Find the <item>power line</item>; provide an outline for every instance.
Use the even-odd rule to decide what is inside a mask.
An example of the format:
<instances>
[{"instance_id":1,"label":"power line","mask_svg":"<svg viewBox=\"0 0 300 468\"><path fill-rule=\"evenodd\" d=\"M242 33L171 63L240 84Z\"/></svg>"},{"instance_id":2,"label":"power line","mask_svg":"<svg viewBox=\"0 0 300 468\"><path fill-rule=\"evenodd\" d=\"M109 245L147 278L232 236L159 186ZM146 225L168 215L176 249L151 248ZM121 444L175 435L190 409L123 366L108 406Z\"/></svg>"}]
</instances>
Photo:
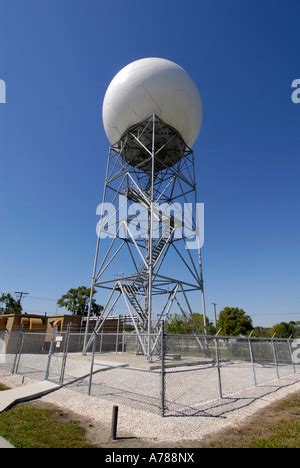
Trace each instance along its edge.
<instances>
[{"instance_id":1,"label":"power line","mask_svg":"<svg viewBox=\"0 0 300 468\"><path fill-rule=\"evenodd\" d=\"M44 297L36 296L34 296L29 293L19 292L17 291L13 293L19 296L20 296L21 293L24 297L24 299L44 300L48 301L57 302L57 299ZM26 293L26 297L25 295Z\"/></svg>"},{"instance_id":2,"label":"power line","mask_svg":"<svg viewBox=\"0 0 300 468\"><path fill-rule=\"evenodd\" d=\"M273 313L269 314L264 313L262 314L251 314L251 316L257 316L255 317L264 316L289 316L293 315L294 317L294 315L299 316L300 319L300 313Z\"/></svg>"},{"instance_id":3,"label":"power line","mask_svg":"<svg viewBox=\"0 0 300 468\"><path fill-rule=\"evenodd\" d=\"M288 313L263 313L251 314L247 314L250 315L252 317L270 316L291 316L291 315L295 316L299 316L299 320L300 318L300 312L296 313L290 313L286 312Z\"/></svg>"},{"instance_id":4,"label":"power line","mask_svg":"<svg viewBox=\"0 0 300 468\"><path fill-rule=\"evenodd\" d=\"M35 296L29 295L28 298L38 300L42 300L54 302L57 302L57 299L42 297Z\"/></svg>"}]
</instances>

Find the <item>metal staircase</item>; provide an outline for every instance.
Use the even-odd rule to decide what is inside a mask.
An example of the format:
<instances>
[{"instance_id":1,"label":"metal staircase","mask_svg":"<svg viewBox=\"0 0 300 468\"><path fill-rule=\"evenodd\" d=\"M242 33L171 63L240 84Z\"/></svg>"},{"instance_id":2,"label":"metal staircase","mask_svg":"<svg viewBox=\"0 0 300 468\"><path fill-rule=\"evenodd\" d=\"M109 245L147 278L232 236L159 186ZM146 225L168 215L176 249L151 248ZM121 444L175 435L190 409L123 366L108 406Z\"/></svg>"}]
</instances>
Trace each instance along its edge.
<instances>
[{"instance_id":1,"label":"metal staircase","mask_svg":"<svg viewBox=\"0 0 300 468\"><path fill-rule=\"evenodd\" d=\"M128 279L124 282L119 277L117 289L125 295L134 315L138 318L136 325L141 332L145 332L147 328L147 315L145 311L145 307L142 308L141 301L145 300L147 284L147 267L143 262L138 268L136 274L132 280ZM163 227L161 237L153 243L152 254L152 264L154 269L156 268L169 243L173 236L178 225L178 220L176 220L174 216L161 216L159 212L159 208L157 204L154 205L154 214L161 222ZM130 186L125 193L125 194L129 200L143 205L148 209L150 204L149 194L146 192L140 193ZM161 321L159 320L153 330L153 335L160 333ZM153 338L153 346L155 343L155 335Z\"/></svg>"},{"instance_id":2,"label":"metal staircase","mask_svg":"<svg viewBox=\"0 0 300 468\"><path fill-rule=\"evenodd\" d=\"M139 302L136 296L139 292L139 288L133 284L127 283L128 284L123 284L121 287L125 293L138 318L139 318L139 322L145 323L146 317L144 311Z\"/></svg>"}]
</instances>

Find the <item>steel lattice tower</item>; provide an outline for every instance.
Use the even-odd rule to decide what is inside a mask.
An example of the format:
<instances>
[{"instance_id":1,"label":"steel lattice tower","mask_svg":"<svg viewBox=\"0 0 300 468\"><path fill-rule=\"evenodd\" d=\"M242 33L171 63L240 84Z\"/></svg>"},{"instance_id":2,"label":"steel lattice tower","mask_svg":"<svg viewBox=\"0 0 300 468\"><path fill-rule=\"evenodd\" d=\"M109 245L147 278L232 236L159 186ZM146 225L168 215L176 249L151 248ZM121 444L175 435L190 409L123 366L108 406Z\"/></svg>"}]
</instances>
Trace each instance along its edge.
<instances>
[{"instance_id":1,"label":"steel lattice tower","mask_svg":"<svg viewBox=\"0 0 300 468\"><path fill-rule=\"evenodd\" d=\"M191 250L186 248L191 239L191 232L197 229L197 219L191 208L188 222L179 212L167 208L185 204L189 207L197 203L195 168L193 151L186 144L179 133L153 114L148 119L130 128L115 145L110 147L107 163L103 197L103 202L116 204L120 198L128 205L128 216L123 214L123 205L119 205L115 221L116 235L109 239L97 239L96 251L92 279L90 305L86 325L84 352L88 351L93 338L88 339L88 334L92 295L95 290L107 291L108 295L104 309L96 324L95 332L99 332L119 301L123 300L123 304L132 320L142 353L150 360L153 354L157 352L158 336L162 322L167 320L175 305L183 315L193 317L190 299L191 294L198 293L199 308L203 308L204 330L206 335L206 318L201 247L198 239L196 249ZM131 208L135 203L139 204L147 221L147 233L140 230L141 236L137 239L133 236L131 227L135 225L135 215L130 215ZM127 273L116 275L118 258L126 250L128 257ZM168 266L167 258L172 258L172 265L176 264L176 271L171 274L172 266ZM199 346L205 348L199 338Z\"/></svg>"}]
</instances>

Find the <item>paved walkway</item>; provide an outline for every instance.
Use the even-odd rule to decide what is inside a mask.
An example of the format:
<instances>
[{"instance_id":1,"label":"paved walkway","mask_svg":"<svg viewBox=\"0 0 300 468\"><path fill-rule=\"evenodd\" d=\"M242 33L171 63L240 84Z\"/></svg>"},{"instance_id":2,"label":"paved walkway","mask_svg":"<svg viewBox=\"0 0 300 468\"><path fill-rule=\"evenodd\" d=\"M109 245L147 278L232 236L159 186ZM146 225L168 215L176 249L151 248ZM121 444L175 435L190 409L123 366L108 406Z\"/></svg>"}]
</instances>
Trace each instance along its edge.
<instances>
[{"instance_id":1,"label":"paved walkway","mask_svg":"<svg viewBox=\"0 0 300 468\"><path fill-rule=\"evenodd\" d=\"M0 394L0 413L10 408L17 403L28 401L41 397L47 394L60 388L58 384L46 381L36 383L15 388L10 390L2 391Z\"/></svg>"},{"instance_id":2,"label":"paved walkway","mask_svg":"<svg viewBox=\"0 0 300 468\"><path fill-rule=\"evenodd\" d=\"M65 381L64 385L44 380L27 385L25 385L8 390L0 392L0 413L9 409L16 404L37 399L61 388L62 387L78 380L84 379L90 375L90 371L86 372L80 369L74 371L70 381ZM128 365L124 363L113 363L105 361L95 361L94 365L95 365L93 374L112 369L124 367Z\"/></svg>"},{"instance_id":3,"label":"paved walkway","mask_svg":"<svg viewBox=\"0 0 300 468\"><path fill-rule=\"evenodd\" d=\"M12 445L2 437L0 435L0 449L5 448L16 448Z\"/></svg>"}]
</instances>

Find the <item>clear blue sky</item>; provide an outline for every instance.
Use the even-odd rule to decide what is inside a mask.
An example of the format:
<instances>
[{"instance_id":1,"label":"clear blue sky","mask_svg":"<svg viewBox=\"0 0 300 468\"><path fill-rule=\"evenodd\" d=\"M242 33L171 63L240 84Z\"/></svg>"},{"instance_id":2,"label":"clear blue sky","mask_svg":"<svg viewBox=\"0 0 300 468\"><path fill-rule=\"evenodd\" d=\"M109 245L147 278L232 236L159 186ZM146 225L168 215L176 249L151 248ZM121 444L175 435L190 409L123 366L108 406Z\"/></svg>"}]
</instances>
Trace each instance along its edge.
<instances>
[{"instance_id":1,"label":"clear blue sky","mask_svg":"<svg viewBox=\"0 0 300 468\"><path fill-rule=\"evenodd\" d=\"M240 306L253 316L256 324L267 324L283 320L300 319L300 293L299 280L300 258L299 232L300 160L300 106L291 103L291 82L300 76L299 46L300 42L300 5L299 1L211 0L154 0L150 2L133 0L0 0L0 78L7 82L7 105L0 105L0 291L28 290L33 297L23 302L27 311L55 311L55 301L40 300L36 297L55 299L71 287L89 283L95 242L96 206L100 199L108 144L102 127L100 110L105 89L117 71L132 60L149 56L168 57L187 69L198 85L203 98L205 113L203 130L195 147L200 200L206 204L205 276L208 308L212 314L211 302L217 302L219 308L228 305Z\"/></svg>"}]
</instances>

